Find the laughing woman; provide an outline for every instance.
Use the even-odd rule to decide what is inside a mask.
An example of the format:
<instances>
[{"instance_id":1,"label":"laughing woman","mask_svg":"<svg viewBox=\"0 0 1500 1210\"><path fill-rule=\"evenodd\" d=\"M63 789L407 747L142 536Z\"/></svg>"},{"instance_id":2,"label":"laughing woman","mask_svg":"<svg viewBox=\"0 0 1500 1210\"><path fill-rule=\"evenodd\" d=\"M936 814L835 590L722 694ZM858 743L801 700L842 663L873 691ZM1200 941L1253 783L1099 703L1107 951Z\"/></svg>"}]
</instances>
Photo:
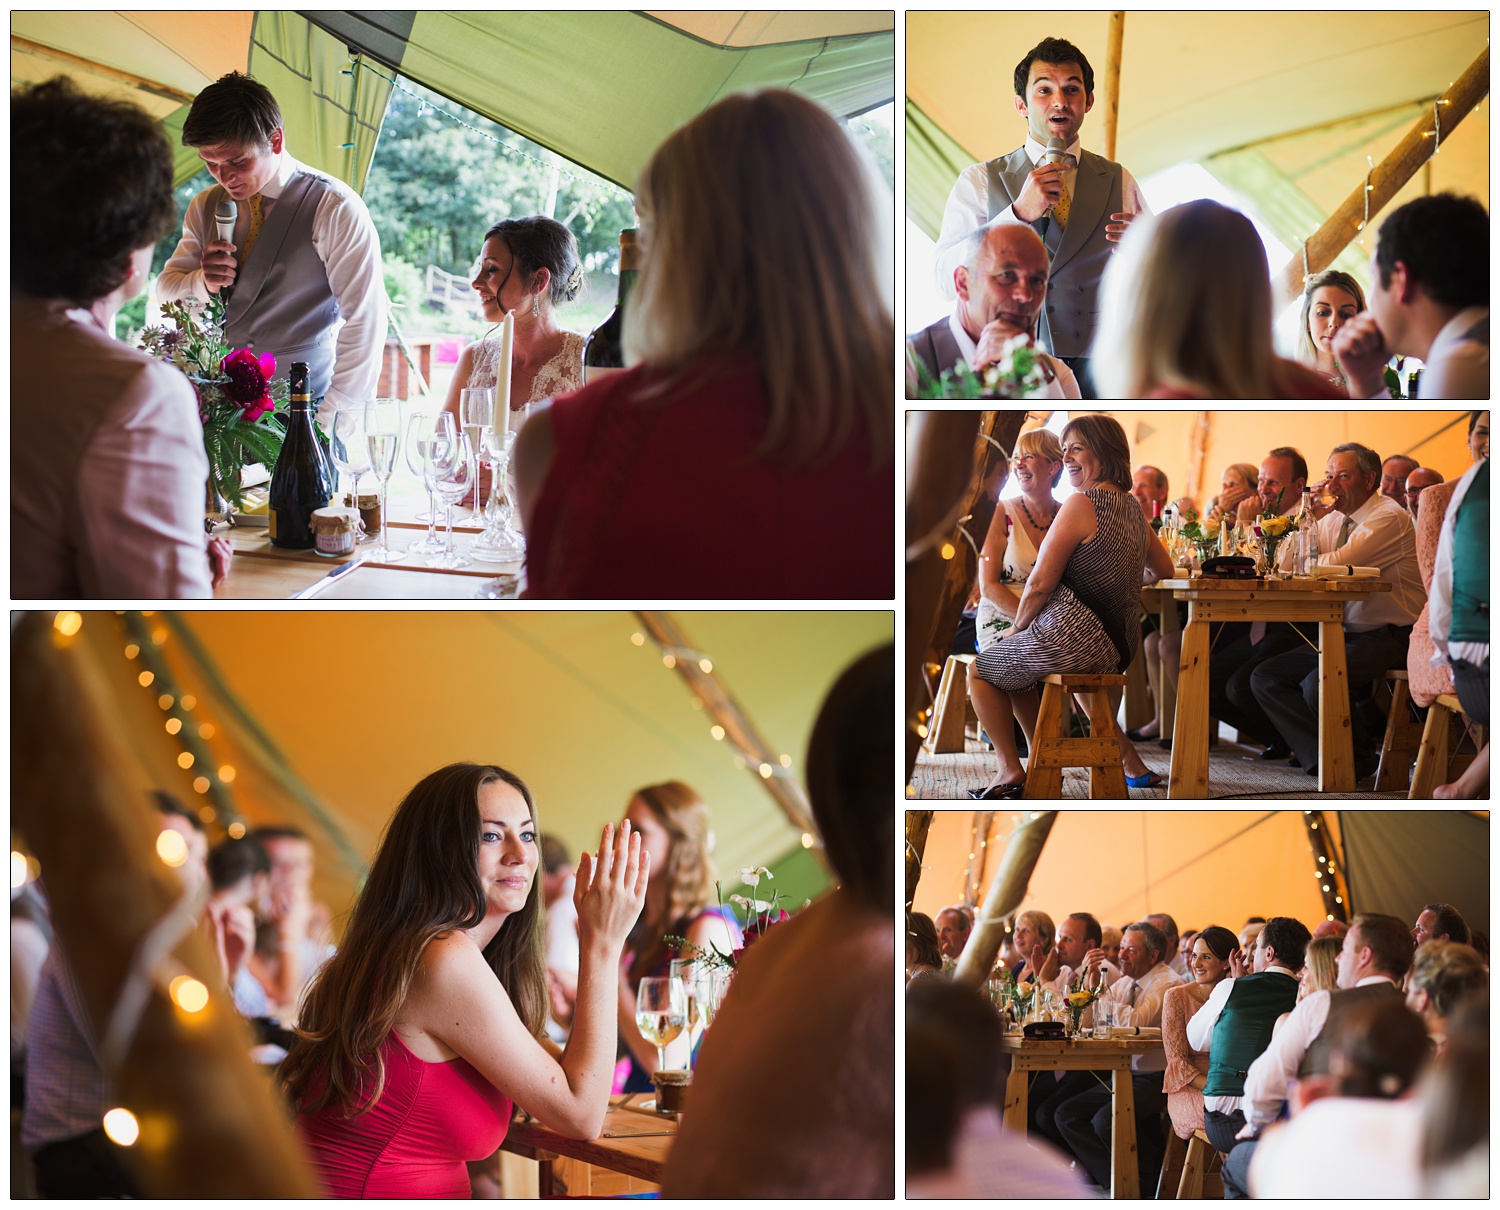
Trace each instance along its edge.
<instances>
[{"instance_id":1,"label":"laughing woman","mask_svg":"<svg viewBox=\"0 0 1500 1210\"><path fill-rule=\"evenodd\" d=\"M567 1046L556 1061L540 1042L547 1009L536 820L530 793L518 776L494 766L455 764L431 773L409 792L392 818L336 956L324 967L307 994L298 1035L279 1073L297 1115L296 1128L329 1195L360 1198L469 1197L466 1162L491 1156L504 1137L515 1103L558 1132L579 1139L597 1137L607 1105L615 1053L615 973L624 941L644 902L650 862L630 824L606 825L598 854L582 854L576 876L580 955L577 1015Z\"/></svg>"},{"instance_id":2,"label":"laughing woman","mask_svg":"<svg viewBox=\"0 0 1500 1210\"><path fill-rule=\"evenodd\" d=\"M1086 413L1069 422L1061 434L1064 470L1077 494L1064 501L1048 531L1019 603L1014 629L1002 640L982 652L970 667L969 686L976 713L995 746L998 768L988 787L970 792L974 798L1021 798L1026 771L1017 754L1013 722L1019 717L1028 736L1034 733L1037 714L1036 685L1049 673L1122 673L1140 646L1139 597L1141 585L1171 576L1173 563L1129 492L1131 480L1130 452L1123 429L1112 417ZM1158 785L1162 779L1147 768L1127 738L1119 737L1127 783L1135 789Z\"/></svg>"},{"instance_id":3,"label":"laughing woman","mask_svg":"<svg viewBox=\"0 0 1500 1210\"><path fill-rule=\"evenodd\" d=\"M1020 591L1035 565L1043 541L1060 507L1053 494L1062 474L1062 448L1056 436L1045 430L1032 430L1022 434L1017 441L1012 474L1021 491L1021 496L999 502L987 531L980 562L979 581L982 593L977 616L978 645L982 651L1013 624L1020 602Z\"/></svg>"}]
</instances>

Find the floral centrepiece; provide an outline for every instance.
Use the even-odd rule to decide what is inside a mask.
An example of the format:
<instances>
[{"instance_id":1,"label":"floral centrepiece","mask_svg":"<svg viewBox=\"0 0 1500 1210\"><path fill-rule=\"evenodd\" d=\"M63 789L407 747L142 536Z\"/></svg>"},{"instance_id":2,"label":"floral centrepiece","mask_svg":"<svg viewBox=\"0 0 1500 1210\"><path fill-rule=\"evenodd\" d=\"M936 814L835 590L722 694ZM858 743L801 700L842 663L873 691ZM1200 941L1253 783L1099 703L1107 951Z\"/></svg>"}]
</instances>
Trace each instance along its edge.
<instances>
[{"instance_id":1,"label":"floral centrepiece","mask_svg":"<svg viewBox=\"0 0 1500 1210\"><path fill-rule=\"evenodd\" d=\"M1102 995L1102 987L1098 986L1090 988L1087 984L1085 974L1081 971L1071 982L1065 999L1065 1003L1070 1016L1071 1034L1076 1035L1080 1032L1082 1013Z\"/></svg>"},{"instance_id":2,"label":"floral centrepiece","mask_svg":"<svg viewBox=\"0 0 1500 1210\"><path fill-rule=\"evenodd\" d=\"M666 934L662 940L685 960L703 964L707 969L735 970L746 950L776 925L792 918L780 905L785 896L777 889L768 901L733 893L728 899L744 916L740 921L743 938L741 944L730 953L723 952L715 945L701 946L685 938ZM768 868L762 866L737 869L743 884L755 890L763 880L772 880L774 876ZM724 905L721 884L715 883L721 909Z\"/></svg>"},{"instance_id":3,"label":"floral centrepiece","mask_svg":"<svg viewBox=\"0 0 1500 1210\"><path fill-rule=\"evenodd\" d=\"M1221 535L1221 520L1217 518L1201 519L1195 510L1186 507L1181 513L1186 519L1180 529L1181 536L1192 543L1198 554L1200 565L1216 555Z\"/></svg>"},{"instance_id":4,"label":"floral centrepiece","mask_svg":"<svg viewBox=\"0 0 1500 1210\"><path fill-rule=\"evenodd\" d=\"M142 334L140 348L184 372L195 389L209 468L209 488L236 508L244 506L240 474L247 465L258 463L273 467L284 439L284 420L275 410L287 400L287 382L271 383L277 366L272 354L257 355L247 348L230 350L223 332L224 303L216 296L206 305L195 300L162 304L162 312L176 327L147 327Z\"/></svg>"},{"instance_id":5,"label":"floral centrepiece","mask_svg":"<svg viewBox=\"0 0 1500 1210\"><path fill-rule=\"evenodd\" d=\"M943 371L936 379L919 366L918 397L923 398L948 399L1019 399L1034 395L1056 379L1056 375L1026 334L1017 334L1005 343L999 360L978 372L965 364Z\"/></svg>"},{"instance_id":6,"label":"floral centrepiece","mask_svg":"<svg viewBox=\"0 0 1500 1210\"><path fill-rule=\"evenodd\" d=\"M1283 493L1278 493L1275 503L1268 506L1264 513L1257 517L1251 530L1263 545L1265 563L1264 574L1269 578L1278 578L1276 555L1281 542L1294 527L1293 517L1280 515L1278 511Z\"/></svg>"}]
</instances>

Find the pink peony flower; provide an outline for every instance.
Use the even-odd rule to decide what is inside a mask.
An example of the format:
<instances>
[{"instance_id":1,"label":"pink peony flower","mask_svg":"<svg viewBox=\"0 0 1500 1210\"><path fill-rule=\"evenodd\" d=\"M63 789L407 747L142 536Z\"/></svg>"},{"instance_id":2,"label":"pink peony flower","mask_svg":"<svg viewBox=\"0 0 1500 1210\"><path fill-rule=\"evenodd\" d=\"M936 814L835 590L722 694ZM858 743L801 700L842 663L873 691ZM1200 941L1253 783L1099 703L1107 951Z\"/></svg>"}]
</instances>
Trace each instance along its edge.
<instances>
[{"instance_id":1,"label":"pink peony flower","mask_svg":"<svg viewBox=\"0 0 1500 1210\"><path fill-rule=\"evenodd\" d=\"M254 420L274 407L268 389L268 382L275 372L276 364L273 355L265 354L257 357L249 348L235 350L221 361L221 372L230 380L224 389L227 396L245 412L247 420Z\"/></svg>"}]
</instances>

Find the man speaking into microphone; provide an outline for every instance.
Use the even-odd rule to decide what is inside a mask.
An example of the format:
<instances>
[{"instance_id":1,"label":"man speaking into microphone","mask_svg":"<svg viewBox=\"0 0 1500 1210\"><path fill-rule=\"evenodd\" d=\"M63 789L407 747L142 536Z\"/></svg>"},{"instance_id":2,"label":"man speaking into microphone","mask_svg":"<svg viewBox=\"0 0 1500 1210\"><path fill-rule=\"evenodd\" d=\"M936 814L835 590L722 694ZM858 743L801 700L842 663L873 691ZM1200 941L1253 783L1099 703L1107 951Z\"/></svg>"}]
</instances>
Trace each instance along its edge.
<instances>
[{"instance_id":1,"label":"man speaking into microphone","mask_svg":"<svg viewBox=\"0 0 1500 1210\"><path fill-rule=\"evenodd\" d=\"M953 272L962 261L965 239L981 225L1019 221L1030 225L1043 241L1051 262L1047 299L1038 324L1038 343L1073 369L1084 398L1097 398L1088 370L1088 352L1097 322L1099 284L1110 252L1137 214L1150 212L1133 177L1122 166L1081 148L1079 137L1084 117L1093 107L1094 71L1079 48L1064 39L1046 38L1023 58L1014 71L1015 111L1028 122L1025 144L1008 155L967 167L948 198L936 251L936 274L943 296L954 299Z\"/></svg>"}]
</instances>

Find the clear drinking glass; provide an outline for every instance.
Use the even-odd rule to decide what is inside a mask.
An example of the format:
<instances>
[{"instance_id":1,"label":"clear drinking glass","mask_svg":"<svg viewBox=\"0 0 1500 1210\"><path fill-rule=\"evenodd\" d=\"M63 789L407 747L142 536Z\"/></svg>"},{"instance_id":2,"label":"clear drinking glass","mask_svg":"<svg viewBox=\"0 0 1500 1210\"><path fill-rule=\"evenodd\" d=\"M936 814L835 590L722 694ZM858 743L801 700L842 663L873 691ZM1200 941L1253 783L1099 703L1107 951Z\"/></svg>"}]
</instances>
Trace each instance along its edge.
<instances>
[{"instance_id":1,"label":"clear drinking glass","mask_svg":"<svg viewBox=\"0 0 1500 1210\"><path fill-rule=\"evenodd\" d=\"M402 561L408 553L404 550L393 550L389 545L387 533L387 500L388 484L395 467L401 431L400 414L400 401L393 399L377 399L367 404L364 410L364 425L365 443L371 467L380 484L380 504L381 526L377 544L364 554L371 561L390 563Z\"/></svg>"},{"instance_id":2,"label":"clear drinking glass","mask_svg":"<svg viewBox=\"0 0 1500 1210\"><path fill-rule=\"evenodd\" d=\"M429 530L424 539L408 547L408 552L426 556L443 553L444 543L436 534L438 515L435 484L426 478L426 458L429 445L436 440L452 441L457 431L457 426L452 413L440 412L434 413L416 413L409 417L406 432L406 457L408 468L423 480L429 495Z\"/></svg>"},{"instance_id":3,"label":"clear drinking glass","mask_svg":"<svg viewBox=\"0 0 1500 1210\"><path fill-rule=\"evenodd\" d=\"M485 438L484 454L492 470L491 494L485 508L486 527L471 545L471 553L477 561L501 563L521 561L525 555L525 540L515 523L515 511L509 491L509 460L518 433L530 415L532 405L528 403L510 410L505 416L497 414ZM516 593L516 578L502 576L482 584L475 594L479 599L508 599Z\"/></svg>"},{"instance_id":4,"label":"clear drinking glass","mask_svg":"<svg viewBox=\"0 0 1500 1210\"><path fill-rule=\"evenodd\" d=\"M456 504L465 498L477 480L477 464L467 433L460 433L453 439L434 438L429 445L423 474L429 479L445 506L445 537L443 551L426 557L428 565L450 569L471 566L471 560L457 551L452 538L453 511Z\"/></svg>"},{"instance_id":5,"label":"clear drinking glass","mask_svg":"<svg viewBox=\"0 0 1500 1210\"><path fill-rule=\"evenodd\" d=\"M472 448L477 456L483 451L483 429L493 425L495 404L495 388L463 388L460 392L459 416L464 432L468 435ZM479 497L480 485L476 476L474 502L474 516L479 517L481 506Z\"/></svg>"},{"instance_id":6,"label":"clear drinking glass","mask_svg":"<svg viewBox=\"0 0 1500 1210\"><path fill-rule=\"evenodd\" d=\"M645 977L639 983L636 1008L636 1023L643 1036L658 1049L658 1070L666 1070L665 1053L666 1046L678 1037L687 1026L687 994L681 978L663 977Z\"/></svg>"},{"instance_id":7,"label":"clear drinking glass","mask_svg":"<svg viewBox=\"0 0 1500 1210\"><path fill-rule=\"evenodd\" d=\"M335 465L353 480L352 495L353 507L357 509L359 501L359 485L363 475L371 471L368 444L365 438L366 408L338 409L334 416L330 450ZM364 540L371 540L374 535L366 535Z\"/></svg>"}]
</instances>

